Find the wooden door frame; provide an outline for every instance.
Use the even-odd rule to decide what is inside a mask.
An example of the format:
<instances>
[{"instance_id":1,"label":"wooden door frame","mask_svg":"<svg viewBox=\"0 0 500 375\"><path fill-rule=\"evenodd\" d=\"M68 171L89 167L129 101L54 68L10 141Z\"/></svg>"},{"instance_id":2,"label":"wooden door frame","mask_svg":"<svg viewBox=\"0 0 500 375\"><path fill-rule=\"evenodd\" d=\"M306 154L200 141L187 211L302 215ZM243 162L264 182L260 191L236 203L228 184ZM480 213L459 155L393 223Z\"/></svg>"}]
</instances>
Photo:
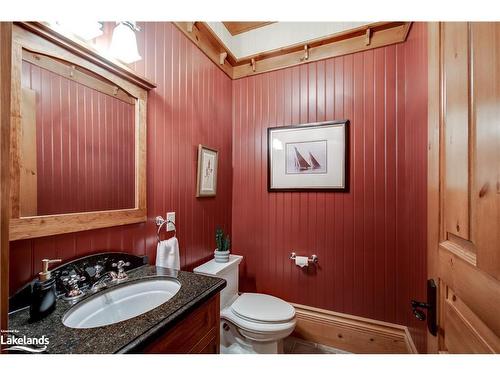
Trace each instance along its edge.
<instances>
[{"instance_id":1,"label":"wooden door frame","mask_svg":"<svg viewBox=\"0 0 500 375\"><path fill-rule=\"evenodd\" d=\"M10 107L11 85L11 54L12 32L12 23L8 22L0 22L0 57L0 132L1 136L0 151L0 172L1 176L0 181L0 329L7 329L8 321L8 301L9 291L8 282L9 260L9 229L10 207Z\"/></svg>"},{"instance_id":2,"label":"wooden door frame","mask_svg":"<svg viewBox=\"0 0 500 375\"><path fill-rule=\"evenodd\" d=\"M434 279L437 283L439 282L438 271L438 250L440 227L440 220L439 218L440 208L440 133L442 116L441 75L441 60L440 55L441 51L440 22L427 22L428 48L428 144L427 159L428 167L427 190L427 271L428 279ZM427 353L437 353L439 349L438 341L439 333L436 337L427 332ZM438 308L438 324L440 320L439 317L439 305Z\"/></svg>"}]
</instances>

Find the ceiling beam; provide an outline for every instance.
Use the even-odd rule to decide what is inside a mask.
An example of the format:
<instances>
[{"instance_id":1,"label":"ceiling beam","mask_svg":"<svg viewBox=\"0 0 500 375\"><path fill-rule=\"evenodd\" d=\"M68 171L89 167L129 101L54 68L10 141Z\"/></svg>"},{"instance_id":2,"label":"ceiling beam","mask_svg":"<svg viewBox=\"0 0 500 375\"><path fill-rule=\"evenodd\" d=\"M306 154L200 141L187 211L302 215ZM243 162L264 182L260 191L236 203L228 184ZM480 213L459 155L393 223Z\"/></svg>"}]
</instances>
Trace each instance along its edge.
<instances>
[{"instance_id":1,"label":"ceiling beam","mask_svg":"<svg viewBox=\"0 0 500 375\"><path fill-rule=\"evenodd\" d=\"M276 22L222 22L231 35L234 36L255 29L271 24Z\"/></svg>"}]
</instances>

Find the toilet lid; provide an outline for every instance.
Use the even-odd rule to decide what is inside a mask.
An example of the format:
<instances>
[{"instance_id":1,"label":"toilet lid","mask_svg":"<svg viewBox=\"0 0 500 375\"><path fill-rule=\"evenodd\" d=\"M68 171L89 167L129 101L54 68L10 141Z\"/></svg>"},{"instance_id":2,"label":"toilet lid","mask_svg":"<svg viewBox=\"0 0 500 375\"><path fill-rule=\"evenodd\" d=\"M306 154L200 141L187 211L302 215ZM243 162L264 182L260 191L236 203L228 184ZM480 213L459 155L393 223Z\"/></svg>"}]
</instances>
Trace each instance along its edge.
<instances>
[{"instance_id":1,"label":"toilet lid","mask_svg":"<svg viewBox=\"0 0 500 375\"><path fill-rule=\"evenodd\" d=\"M291 320L295 315L295 310L293 306L278 298L269 295L252 293L244 293L236 299L236 300L231 306L232 311L238 316L244 319L262 322L281 322Z\"/></svg>"}]
</instances>

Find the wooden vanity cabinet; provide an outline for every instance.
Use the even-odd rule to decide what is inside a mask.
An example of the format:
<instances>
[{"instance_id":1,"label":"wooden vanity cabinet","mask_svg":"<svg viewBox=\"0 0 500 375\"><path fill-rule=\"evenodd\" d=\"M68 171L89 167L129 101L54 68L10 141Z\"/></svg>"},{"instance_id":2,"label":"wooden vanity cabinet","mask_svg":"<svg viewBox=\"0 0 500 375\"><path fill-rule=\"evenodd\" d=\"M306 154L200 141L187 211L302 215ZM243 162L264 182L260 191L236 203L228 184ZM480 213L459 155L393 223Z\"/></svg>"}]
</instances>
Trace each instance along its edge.
<instances>
[{"instance_id":1,"label":"wooden vanity cabinet","mask_svg":"<svg viewBox=\"0 0 500 375\"><path fill-rule=\"evenodd\" d=\"M156 339L145 347L141 353L162 354L218 354L220 342L220 330L219 326L220 316L220 310L219 293L216 294L167 331L160 337Z\"/></svg>"}]
</instances>

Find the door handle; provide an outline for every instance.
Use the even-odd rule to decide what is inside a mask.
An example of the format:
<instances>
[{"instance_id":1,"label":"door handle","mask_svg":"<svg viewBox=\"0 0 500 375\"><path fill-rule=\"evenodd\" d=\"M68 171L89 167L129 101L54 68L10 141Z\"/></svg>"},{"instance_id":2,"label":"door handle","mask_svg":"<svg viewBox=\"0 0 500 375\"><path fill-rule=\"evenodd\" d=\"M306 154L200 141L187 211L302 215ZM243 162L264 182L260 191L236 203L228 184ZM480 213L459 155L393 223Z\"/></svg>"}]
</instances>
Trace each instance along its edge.
<instances>
[{"instance_id":1,"label":"door handle","mask_svg":"<svg viewBox=\"0 0 500 375\"><path fill-rule=\"evenodd\" d=\"M430 333L434 336L436 336L437 332L437 288L436 284L432 278L427 281L427 302L422 302L414 300L411 300L411 305L412 311L414 315L417 319L422 321L427 320L427 326ZM427 315L423 310L427 310Z\"/></svg>"}]
</instances>

